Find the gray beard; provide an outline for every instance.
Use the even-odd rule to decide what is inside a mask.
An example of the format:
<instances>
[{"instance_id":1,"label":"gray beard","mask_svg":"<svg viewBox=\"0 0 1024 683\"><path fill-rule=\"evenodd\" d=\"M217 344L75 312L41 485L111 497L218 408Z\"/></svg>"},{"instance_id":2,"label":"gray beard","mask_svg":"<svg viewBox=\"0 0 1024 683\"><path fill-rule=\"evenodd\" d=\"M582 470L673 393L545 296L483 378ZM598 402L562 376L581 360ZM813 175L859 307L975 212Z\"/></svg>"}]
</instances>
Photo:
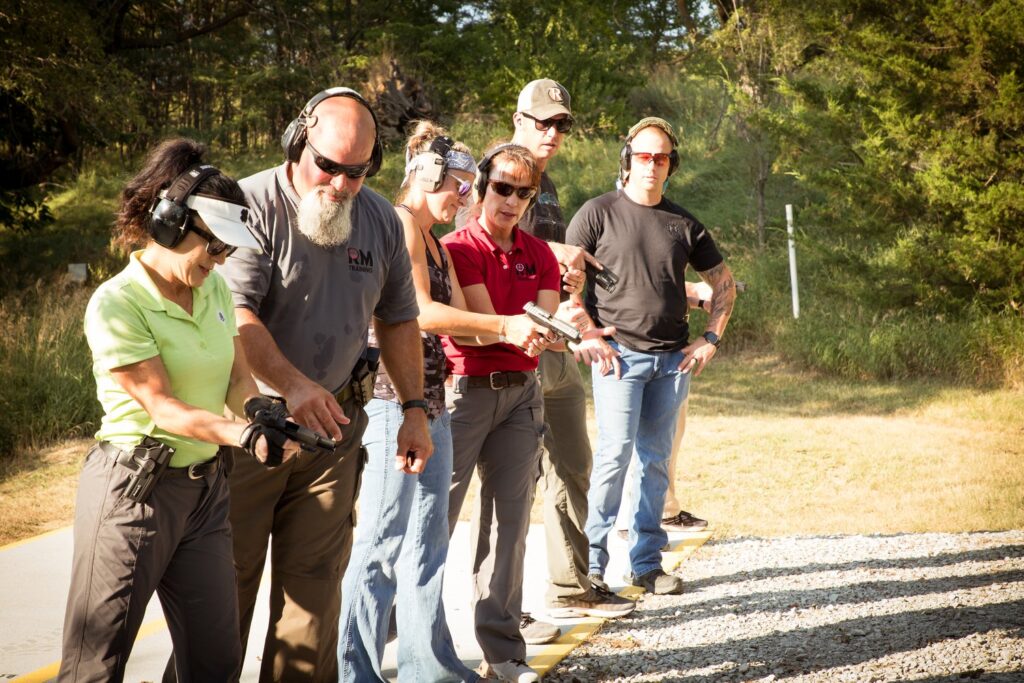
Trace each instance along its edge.
<instances>
[{"instance_id":1,"label":"gray beard","mask_svg":"<svg viewBox=\"0 0 1024 683\"><path fill-rule=\"evenodd\" d=\"M326 248L337 246L346 242L351 233L352 227L351 215L354 197L349 196L340 201L330 201L326 195L331 191L322 187L318 187L307 193L298 206L297 226L299 231L318 246Z\"/></svg>"}]
</instances>

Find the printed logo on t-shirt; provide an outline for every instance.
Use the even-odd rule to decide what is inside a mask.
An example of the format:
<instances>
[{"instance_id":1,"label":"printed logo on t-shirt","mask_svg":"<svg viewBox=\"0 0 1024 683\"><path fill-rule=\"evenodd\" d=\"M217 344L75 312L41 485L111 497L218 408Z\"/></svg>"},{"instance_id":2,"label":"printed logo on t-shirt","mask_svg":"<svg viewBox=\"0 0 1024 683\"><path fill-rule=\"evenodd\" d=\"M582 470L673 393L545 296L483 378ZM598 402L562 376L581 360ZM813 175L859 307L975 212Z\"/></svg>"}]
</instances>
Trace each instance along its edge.
<instances>
[{"instance_id":1,"label":"printed logo on t-shirt","mask_svg":"<svg viewBox=\"0 0 1024 683\"><path fill-rule=\"evenodd\" d=\"M518 278L523 279L531 279L536 277L536 266L532 264L525 264L520 262L515 264L515 271Z\"/></svg>"},{"instance_id":2,"label":"printed logo on t-shirt","mask_svg":"<svg viewBox=\"0 0 1024 683\"><path fill-rule=\"evenodd\" d=\"M348 261L350 269L360 272L373 272L373 261L372 252L366 251L352 247L348 248Z\"/></svg>"},{"instance_id":3,"label":"printed logo on t-shirt","mask_svg":"<svg viewBox=\"0 0 1024 683\"><path fill-rule=\"evenodd\" d=\"M223 311L219 310L218 309L217 314L218 319L222 324L226 324L226 317Z\"/></svg>"}]
</instances>

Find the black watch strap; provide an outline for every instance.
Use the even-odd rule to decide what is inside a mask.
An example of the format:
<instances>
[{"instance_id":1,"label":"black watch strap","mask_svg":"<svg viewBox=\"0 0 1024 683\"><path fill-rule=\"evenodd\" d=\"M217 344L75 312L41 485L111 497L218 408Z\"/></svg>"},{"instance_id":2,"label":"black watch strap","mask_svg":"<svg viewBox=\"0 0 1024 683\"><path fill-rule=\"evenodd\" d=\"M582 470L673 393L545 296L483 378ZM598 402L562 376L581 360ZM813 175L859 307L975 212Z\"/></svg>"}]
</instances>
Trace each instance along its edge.
<instances>
[{"instance_id":1,"label":"black watch strap","mask_svg":"<svg viewBox=\"0 0 1024 683\"><path fill-rule=\"evenodd\" d=\"M717 348L719 346L721 339L717 334L711 331L705 331L702 336L707 342Z\"/></svg>"},{"instance_id":2,"label":"black watch strap","mask_svg":"<svg viewBox=\"0 0 1024 683\"><path fill-rule=\"evenodd\" d=\"M421 399L407 400L401 404L402 411L404 412L412 408L421 408L425 413L429 415L429 405L426 400Z\"/></svg>"}]
</instances>

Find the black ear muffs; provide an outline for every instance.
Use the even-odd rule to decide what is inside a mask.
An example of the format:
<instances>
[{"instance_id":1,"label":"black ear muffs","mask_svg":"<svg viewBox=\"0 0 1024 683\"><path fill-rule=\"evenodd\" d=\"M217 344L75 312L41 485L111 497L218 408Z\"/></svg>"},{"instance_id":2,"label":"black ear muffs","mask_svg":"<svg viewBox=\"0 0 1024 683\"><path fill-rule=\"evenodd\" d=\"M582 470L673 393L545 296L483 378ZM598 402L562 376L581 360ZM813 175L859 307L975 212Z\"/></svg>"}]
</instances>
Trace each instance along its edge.
<instances>
[{"instance_id":1,"label":"black ear muffs","mask_svg":"<svg viewBox=\"0 0 1024 683\"><path fill-rule=\"evenodd\" d=\"M629 138L621 150L619 158L620 168L620 179L625 180L631 168L631 154L632 156L631 142L632 138ZM674 147L669 156L669 169L668 176L671 177L678 168L680 161L677 150Z\"/></svg>"},{"instance_id":2,"label":"black ear muffs","mask_svg":"<svg viewBox=\"0 0 1024 683\"><path fill-rule=\"evenodd\" d=\"M348 97L356 100L364 106L370 113L374 123L374 144L371 156L371 165L365 177L372 177L380 170L383 158L383 150L379 132L379 124L376 116L369 104L358 92L346 87L334 87L322 91L309 100L298 116L290 122L282 136L281 142L287 161L297 163L305 146L307 134L307 128L316 123L312 112L321 102L332 97Z\"/></svg>"},{"instance_id":3,"label":"black ear muffs","mask_svg":"<svg viewBox=\"0 0 1024 683\"><path fill-rule=\"evenodd\" d=\"M513 143L505 143L499 145L487 152L477 164L478 172L475 188L479 200L482 201L487 190L490 172L494 159L498 154L507 149L521 146ZM526 211L529 211L535 204L538 198L539 192L539 187L538 192L532 197Z\"/></svg>"},{"instance_id":4,"label":"black ear muffs","mask_svg":"<svg viewBox=\"0 0 1024 683\"><path fill-rule=\"evenodd\" d=\"M454 141L449 136L439 136L433 140L428 150L416 155L420 160L414 169L416 174L414 183L426 192L436 192L444 182L447 169L447 155L454 145Z\"/></svg>"},{"instance_id":5,"label":"black ear muffs","mask_svg":"<svg viewBox=\"0 0 1024 683\"><path fill-rule=\"evenodd\" d=\"M151 237L160 245L169 248L174 248L185 238L189 224L189 210L185 202L204 180L214 175L219 175L220 171L213 166L196 164L190 167L173 181L166 190L161 191L150 211L150 219L147 225L147 230Z\"/></svg>"}]
</instances>

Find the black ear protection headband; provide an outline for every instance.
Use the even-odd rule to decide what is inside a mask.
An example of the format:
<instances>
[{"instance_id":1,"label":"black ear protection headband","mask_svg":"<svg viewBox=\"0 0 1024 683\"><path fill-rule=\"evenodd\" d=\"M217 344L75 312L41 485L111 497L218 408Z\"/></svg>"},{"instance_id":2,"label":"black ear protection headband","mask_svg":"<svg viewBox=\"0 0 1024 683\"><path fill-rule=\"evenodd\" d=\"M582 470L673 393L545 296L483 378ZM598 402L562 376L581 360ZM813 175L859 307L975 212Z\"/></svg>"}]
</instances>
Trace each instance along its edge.
<instances>
[{"instance_id":1,"label":"black ear protection headband","mask_svg":"<svg viewBox=\"0 0 1024 683\"><path fill-rule=\"evenodd\" d=\"M160 245L169 248L175 248L184 238L188 229L190 217L186 201L196 190L203 181L212 176L221 174L219 170L211 165L195 164L177 177L166 190L160 192L150 211L150 218L147 228L149 235Z\"/></svg>"},{"instance_id":2,"label":"black ear protection headband","mask_svg":"<svg viewBox=\"0 0 1024 683\"><path fill-rule=\"evenodd\" d=\"M439 136L432 141L427 151L418 153L413 159L420 159L414 169L416 175L414 182L422 189L427 192L435 192L440 188L444 181L447 168L447 161L446 156L454 144L454 140L448 136Z\"/></svg>"},{"instance_id":3,"label":"black ear protection headband","mask_svg":"<svg viewBox=\"0 0 1024 683\"><path fill-rule=\"evenodd\" d=\"M631 142L635 134L627 138L623 147L620 152L620 179L624 182L628 176L631 166L631 156L633 152L631 146ZM673 136L669 135L670 140L673 144L673 148L669 156L669 167L668 176L670 177L678 168L680 162L678 153L676 149L676 142ZM639 129L642 130L648 127L655 127L661 130L660 126L652 125ZM638 129L637 133L641 132Z\"/></svg>"},{"instance_id":4,"label":"black ear protection headband","mask_svg":"<svg viewBox=\"0 0 1024 683\"><path fill-rule=\"evenodd\" d=\"M478 172L475 189L480 201L484 198L488 186L490 171L495 157L503 151L515 147L521 146L513 143L503 143L488 151L477 164ZM526 211L528 211L533 207L537 200L539 193L539 187L538 192L532 197Z\"/></svg>"},{"instance_id":5,"label":"black ear protection headband","mask_svg":"<svg viewBox=\"0 0 1024 683\"><path fill-rule=\"evenodd\" d=\"M370 113L374 123L374 142L371 158L371 166L365 177L371 177L379 171L382 163L383 151L379 133L379 125L375 114L367 101L356 91L346 87L334 87L320 92L308 102L298 116L290 122L283 135L281 140L287 162L297 163L305 146L307 135L307 129L316 123L316 118L312 113L317 106L325 100L334 97L348 97L354 99L363 105Z\"/></svg>"}]
</instances>

